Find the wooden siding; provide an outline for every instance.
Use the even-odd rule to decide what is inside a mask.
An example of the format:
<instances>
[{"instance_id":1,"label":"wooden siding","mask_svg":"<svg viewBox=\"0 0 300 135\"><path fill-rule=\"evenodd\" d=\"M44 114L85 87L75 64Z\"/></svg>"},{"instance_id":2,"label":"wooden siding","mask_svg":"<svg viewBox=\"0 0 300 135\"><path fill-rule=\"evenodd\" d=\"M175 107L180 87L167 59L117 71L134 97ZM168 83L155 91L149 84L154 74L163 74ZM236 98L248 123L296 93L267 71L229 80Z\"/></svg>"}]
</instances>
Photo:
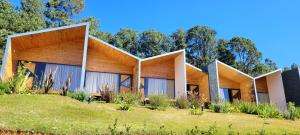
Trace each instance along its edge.
<instances>
[{"instance_id":1,"label":"wooden siding","mask_svg":"<svg viewBox=\"0 0 300 135\"><path fill-rule=\"evenodd\" d=\"M219 84L220 88L228 88L235 89L239 89L240 85L240 84L231 80L226 78L227 77L219 76L219 80L220 86Z\"/></svg>"},{"instance_id":2,"label":"wooden siding","mask_svg":"<svg viewBox=\"0 0 300 135\"><path fill-rule=\"evenodd\" d=\"M132 80L133 78L132 83L133 83L132 86L132 90L135 92L139 91L138 90L138 65L136 65L133 69L133 73Z\"/></svg>"},{"instance_id":3,"label":"wooden siding","mask_svg":"<svg viewBox=\"0 0 300 135\"><path fill-rule=\"evenodd\" d=\"M256 86L257 92L261 92L268 93L268 89L266 77L263 77L255 80L256 82Z\"/></svg>"},{"instance_id":4,"label":"wooden siding","mask_svg":"<svg viewBox=\"0 0 300 135\"><path fill-rule=\"evenodd\" d=\"M104 72L116 73L129 74L133 74L133 70L134 66L128 65L126 65L119 61L119 59L115 58L114 57L110 55L106 55L101 49L93 48L89 46L87 52L87 58L86 69L87 71Z\"/></svg>"},{"instance_id":5,"label":"wooden siding","mask_svg":"<svg viewBox=\"0 0 300 135\"><path fill-rule=\"evenodd\" d=\"M141 77L161 78L168 79L175 79L175 70L174 63L175 65L174 59L167 59L169 60L160 61L157 63L150 62L152 63L150 64L143 62L141 64Z\"/></svg>"},{"instance_id":6,"label":"wooden siding","mask_svg":"<svg viewBox=\"0 0 300 135\"><path fill-rule=\"evenodd\" d=\"M9 48L7 53L8 53L7 55L6 64L4 63L2 64L5 64L5 68L4 79L7 80L11 77L12 77L13 73L14 73L13 66L14 65L16 64L13 64L12 55L12 50L11 52L12 48L11 47Z\"/></svg>"},{"instance_id":7,"label":"wooden siding","mask_svg":"<svg viewBox=\"0 0 300 135\"><path fill-rule=\"evenodd\" d=\"M83 40L79 40L77 41L72 41L66 42L59 44L49 45L41 47L28 49L24 50L16 50L15 56L15 60L21 60L28 61L41 62L54 63L61 64L76 65L80 65L82 64L83 52Z\"/></svg>"}]
</instances>

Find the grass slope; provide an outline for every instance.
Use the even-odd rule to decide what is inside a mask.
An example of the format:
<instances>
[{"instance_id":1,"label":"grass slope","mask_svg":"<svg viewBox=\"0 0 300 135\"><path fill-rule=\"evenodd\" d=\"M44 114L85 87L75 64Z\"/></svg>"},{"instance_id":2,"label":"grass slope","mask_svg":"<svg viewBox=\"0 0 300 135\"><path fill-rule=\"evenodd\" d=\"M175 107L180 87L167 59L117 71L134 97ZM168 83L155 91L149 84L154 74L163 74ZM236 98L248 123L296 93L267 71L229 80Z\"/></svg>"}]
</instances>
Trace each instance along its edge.
<instances>
[{"instance_id":1,"label":"grass slope","mask_svg":"<svg viewBox=\"0 0 300 135\"><path fill-rule=\"evenodd\" d=\"M226 114L221 114L206 112L201 116L196 116L190 115L188 110L179 110L170 108L165 111L160 111L150 110L142 107L138 107L131 111L121 111L117 110L118 106L114 104L107 104L93 103L89 104L80 102L67 97L63 97L54 95L5 95L0 97L0 128L18 130L16 129L27 130L33 129L36 131L61 134L91 134L108 132L108 126L112 124L117 117L120 126L124 127L124 124L131 126L133 130L140 130L144 129L149 131L158 130L160 126L164 125L167 130L172 130L178 133L183 133L187 130L197 126L201 129L207 130L212 125L216 122L218 133L223 134L228 131L228 125L232 124L233 129L243 134L256 132L262 128L262 125L268 132L277 133L283 132L292 133L300 133L300 121L295 121L272 119L263 119L256 116L236 113Z\"/></svg>"}]
</instances>

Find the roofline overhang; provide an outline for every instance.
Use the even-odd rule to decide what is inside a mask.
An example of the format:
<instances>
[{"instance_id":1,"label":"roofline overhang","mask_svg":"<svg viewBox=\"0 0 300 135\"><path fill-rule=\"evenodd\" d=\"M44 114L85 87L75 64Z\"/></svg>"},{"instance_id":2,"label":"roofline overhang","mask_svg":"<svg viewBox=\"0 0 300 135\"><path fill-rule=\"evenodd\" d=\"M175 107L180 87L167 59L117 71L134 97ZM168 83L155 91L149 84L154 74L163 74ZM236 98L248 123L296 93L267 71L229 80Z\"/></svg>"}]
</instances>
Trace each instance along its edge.
<instances>
[{"instance_id":1,"label":"roofline overhang","mask_svg":"<svg viewBox=\"0 0 300 135\"><path fill-rule=\"evenodd\" d=\"M146 61L155 59L168 56L171 55L179 53L184 53L185 51L185 49L181 49L181 50L176 51L163 54L154 56L147 58L141 59L141 61Z\"/></svg>"}]
</instances>

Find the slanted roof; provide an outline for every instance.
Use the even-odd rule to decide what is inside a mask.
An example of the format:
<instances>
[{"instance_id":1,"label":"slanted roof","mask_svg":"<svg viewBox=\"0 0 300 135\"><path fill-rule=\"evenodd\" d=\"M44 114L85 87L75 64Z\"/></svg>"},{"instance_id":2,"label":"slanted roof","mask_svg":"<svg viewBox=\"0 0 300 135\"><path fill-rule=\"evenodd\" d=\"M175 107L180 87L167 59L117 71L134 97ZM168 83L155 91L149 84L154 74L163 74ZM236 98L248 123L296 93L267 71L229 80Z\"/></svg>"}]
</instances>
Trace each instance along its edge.
<instances>
[{"instance_id":1,"label":"slanted roof","mask_svg":"<svg viewBox=\"0 0 300 135\"><path fill-rule=\"evenodd\" d=\"M193 80L197 80L201 78L207 74L205 73L200 69L188 63L186 63L186 73L188 74L186 74L189 79Z\"/></svg>"},{"instance_id":2,"label":"slanted roof","mask_svg":"<svg viewBox=\"0 0 300 135\"><path fill-rule=\"evenodd\" d=\"M158 63L172 59L174 59L181 54L184 53L184 50L180 50L172 52L159 55L147 58L141 59L142 64L145 65L157 64Z\"/></svg>"},{"instance_id":3,"label":"slanted roof","mask_svg":"<svg viewBox=\"0 0 300 135\"><path fill-rule=\"evenodd\" d=\"M253 79L260 79L261 78L266 77L273 74L278 72L282 72L282 69L278 69L273 71L272 71L268 73L263 74L256 77Z\"/></svg>"},{"instance_id":4,"label":"slanted roof","mask_svg":"<svg viewBox=\"0 0 300 135\"><path fill-rule=\"evenodd\" d=\"M27 49L45 46L46 45L50 45L59 44L63 42L69 42L80 41L84 42L84 39L86 32L88 24L86 23L80 23L82 24L78 24L61 27L55 28L51 28L38 31L17 34L9 36L10 39L11 37L11 43L14 47L14 49L22 50Z\"/></svg>"},{"instance_id":5,"label":"slanted roof","mask_svg":"<svg viewBox=\"0 0 300 135\"><path fill-rule=\"evenodd\" d=\"M102 40L97 38L90 35L89 38L88 45L90 48L97 49L101 50L101 53L105 53L106 55L117 59L122 63L129 65L135 65L137 61L139 58L127 52L107 43Z\"/></svg>"},{"instance_id":6,"label":"slanted roof","mask_svg":"<svg viewBox=\"0 0 300 135\"><path fill-rule=\"evenodd\" d=\"M254 78L249 75L240 71L239 70L232 67L228 65L217 60L216 60L218 68L218 74L223 77L225 78L239 83L244 81L247 80L253 79Z\"/></svg>"}]
</instances>

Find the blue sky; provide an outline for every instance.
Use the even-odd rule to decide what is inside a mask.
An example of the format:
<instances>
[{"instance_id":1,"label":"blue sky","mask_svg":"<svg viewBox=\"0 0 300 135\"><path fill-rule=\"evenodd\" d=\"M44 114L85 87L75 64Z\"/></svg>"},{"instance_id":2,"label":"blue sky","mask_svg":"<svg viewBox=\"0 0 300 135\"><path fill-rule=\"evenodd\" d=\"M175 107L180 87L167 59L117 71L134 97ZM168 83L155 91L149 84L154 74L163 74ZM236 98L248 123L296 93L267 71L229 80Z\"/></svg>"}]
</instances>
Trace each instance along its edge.
<instances>
[{"instance_id":1,"label":"blue sky","mask_svg":"<svg viewBox=\"0 0 300 135\"><path fill-rule=\"evenodd\" d=\"M235 0L176 0L94 0L86 0L85 10L76 18L94 16L101 21L101 30L113 33L116 33L121 28L131 28L141 32L150 29L154 29L162 32L166 34L170 34L179 28L187 29L196 25L203 25L211 27L217 31L217 38L229 39L235 36L243 36L252 40L263 54L264 58L268 57L275 61L279 67L289 66L293 63L300 63L300 46L299 42L300 36L300 0L249 0L247 1ZM18 3L18 0L13 0L14 3Z\"/></svg>"}]
</instances>

